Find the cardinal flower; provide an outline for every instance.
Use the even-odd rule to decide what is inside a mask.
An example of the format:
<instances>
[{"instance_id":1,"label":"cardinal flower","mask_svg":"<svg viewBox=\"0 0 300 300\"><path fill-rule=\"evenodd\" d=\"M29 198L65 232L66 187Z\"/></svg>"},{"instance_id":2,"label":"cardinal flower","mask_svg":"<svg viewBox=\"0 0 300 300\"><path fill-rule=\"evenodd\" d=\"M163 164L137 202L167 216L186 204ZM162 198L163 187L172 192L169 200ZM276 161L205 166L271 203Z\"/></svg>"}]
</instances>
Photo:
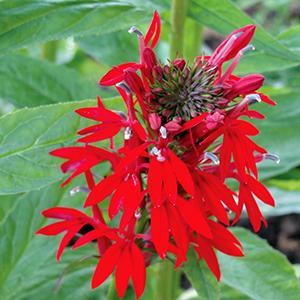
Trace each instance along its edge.
<instances>
[{"instance_id":1,"label":"cardinal flower","mask_svg":"<svg viewBox=\"0 0 300 300\"><path fill-rule=\"evenodd\" d=\"M44 217L58 219L59 221L41 228L38 234L53 235L65 233L58 250L57 258L71 246L74 250L87 244L97 242L98 248L97 262L92 280L92 288L98 288L110 275L115 276L117 293L122 299L131 281L137 300L143 295L146 278L146 269L154 258L162 260L167 258L174 262L174 268L186 263L188 250L195 251L199 260L203 259L218 280L221 276L216 250L234 257L243 255L241 244L228 227L240 219L244 208L255 231L267 223L258 206L257 201L273 206L275 202L267 189L259 180L257 164L264 159L276 160L276 156L268 153L266 149L253 141L252 137L259 134L259 130L251 123L251 119L263 120L264 116L252 107L253 103L275 104L269 97L257 91L263 85L264 77L259 74L249 74L239 78L234 73L236 66L246 53L255 49L250 43L255 31L255 25L247 25L232 32L210 56L199 56L189 62L180 56L163 63L156 58L155 48L160 38L161 24L160 16L156 11L145 35L136 27L130 28L129 32L136 35L140 53L135 62L125 62L109 70L98 83L104 86L114 86L124 103L125 111L110 110L98 96L98 102L95 106L79 108L75 112L88 122L88 127L80 129L77 145L54 150L50 153L65 160L61 165L62 173L71 173L62 185L69 183L80 174L85 176L88 194L81 210L63 207L52 208L43 212ZM227 183L232 178L239 182L239 190L233 190ZM99 168L105 164L109 166L108 172L100 177ZM228 65L225 71L223 65L226 61Z\"/></svg>"}]
</instances>

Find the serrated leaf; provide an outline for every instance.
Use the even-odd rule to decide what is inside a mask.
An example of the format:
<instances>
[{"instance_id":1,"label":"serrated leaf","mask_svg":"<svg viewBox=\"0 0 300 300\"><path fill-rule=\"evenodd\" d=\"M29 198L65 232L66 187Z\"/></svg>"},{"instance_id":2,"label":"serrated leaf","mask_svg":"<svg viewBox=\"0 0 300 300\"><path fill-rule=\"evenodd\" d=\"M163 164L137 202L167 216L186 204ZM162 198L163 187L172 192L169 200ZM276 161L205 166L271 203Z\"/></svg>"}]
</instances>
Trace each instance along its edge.
<instances>
[{"instance_id":1,"label":"serrated leaf","mask_svg":"<svg viewBox=\"0 0 300 300\"><path fill-rule=\"evenodd\" d=\"M220 298L219 292L220 294L218 283L217 281L203 260L199 261L198 260L195 253L191 250L188 255L188 261L184 264L183 269L184 272L187 276L192 285L196 290L200 299L206 300L216 300Z\"/></svg>"},{"instance_id":2,"label":"serrated leaf","mask_svg":"<svg viewBox=\"0 0 300 300\"><path fill-rule=\"evenodd\" d=\"M13 0L0 2L0 54L34 43L39 43L51 40L62 39L71 36L83 36L107 33L116 31L131 25L133 20L136 24L148 16L146 11L138 9L134 5L121 1L107 1L103 0L93 1L64 1L60 0L54 1L24 1Z\"/></svg>"},{"instance_id":3,"label":"serrated leaf","mask_svg":"<svg viewBox=\"0 0 300 300\"><path fill-rule=\"evenodd\" d=\"M74 201L66 194L64 189L60 189L57 183L52 186L40 191L31 192L18 198L17 202L7 217L4 223L0 224L0 250L1 254L0 259L1 270L0 275L0 291L1 299L6 300L28 300L33 299L46 300L50 298L56 300L70 300L75 298L94 299L100 299L105 296L103 289L98 289L92 293L90 286L90 280L92 273L97 261L93 260L75 268L70 268L70 264L80 260L84 256L88 254L94 254L95 250L91 247L83 248L78 251L72 251L67 249L60 263L57 263L55 259L55 253L60 238L35 235L35 231L45 224L47 220L39 214L45 208L57 205L68 205L74 206ZM62 279L62 283L60 289L56 289L57 282L61 276L65 271L67 267L69 270Z\"/></svg>"},{"instance_id":4,"label":"serrated leaf","mask_svg":"<svg viewBox=\"0 0 300 300\"><path fill-rule=\"evenodd\" d=\"M295 275L294 269L288 262L286 257L269 246L266 242L249 231L241 228L233 228L232 231L242 243L244 248L245 257L237 258L218 253L218 257L220 262L222 276L221 281L253 299L260 300L270 299L277 300L295 300L300 294L300 284Z\"/></svg>"},{"instance_id":5,"label":"serrated leaf","mask_svg":"<svg viewBox=\"0 0 300 300\"><path fill-rule=\"evenodd\" d=\"M77 72L68 68L44 61L24 56L12 54L0 58L0 97L18 107L30 107L67 101L81 100L95 97L100 90L97 84L93 84L80 76Z\"/></svg>"},{"instance_id":6,"label":"serrated leaf","mask_svg":"<svg viewBox=\"0 0 300 300\"><path fill-rule=\"evenodd\" d=\"M96 100L87 100L85 101L73 102L50 105L28 109L21 109L0 118L0 194L12 194L29 191L43 187L60 180L62 177L59 167L61 160L50 156L48 153L52 150L56 148L74 143L78 129L83 127L85 122L83 118L79 118L74 112L76 108L96 105ZM116 98L105 101L108 107L117 109L121 104L120 98Z\"/></svg>"}]
</instances>

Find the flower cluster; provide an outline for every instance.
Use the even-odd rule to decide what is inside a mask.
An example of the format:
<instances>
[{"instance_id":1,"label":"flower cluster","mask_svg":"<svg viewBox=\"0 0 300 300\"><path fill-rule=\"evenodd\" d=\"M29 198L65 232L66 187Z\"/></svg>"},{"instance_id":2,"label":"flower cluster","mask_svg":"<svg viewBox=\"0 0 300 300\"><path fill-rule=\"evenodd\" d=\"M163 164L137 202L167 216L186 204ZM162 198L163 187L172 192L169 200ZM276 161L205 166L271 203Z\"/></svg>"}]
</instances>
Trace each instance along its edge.
<instances>
[{"instance_id":1,"label":"flower cluster","mask_svg":"<svg viewBox=\"0 0 300 300\"><path fill-rule=\"evenodd\" d=\"M86 214L73 208L59 207L50 208L43 212L44 217L58 219L56 223L44 227L37 232L46 235L55 235L65 232L56 255L59 260L65 248L73 241L73 249L93 242L98 244L99 260L92 279L92 288L99 286L115 270L116 286L119 297L124 297L130 278L137 298L141 297L145 286L146 268L155 257L170 258L178 268L187 258L187 252L192 248L200 259L204 260L218 280L221 274L215 250L234 256L243 256L242 245L226 227L237 222L244 207L256 232L266 222L257 204L258 199L273 207L274 200L268 191L258 179L257 163L267 158L277 160L276 156L267 153L265 149L256 144L251 138L260 132L244 118L264 119L263 115L251 108L252 104L261 101L271 105L276 104L265 95L257 92L264 82L263 75L255 74L239 77L232 73L244 53L254 48L249 43L255 31L255 25L249 25L234 31L220 45L211 56L198 56L191 65L182 58L177 58L166 63L159 62L153 50L159 40L161 27L159 14L155 12L146 35L133 26L128 32L137 34L140 52L140 62L128 62L112 68L100 81L101 86L114 86L124 101L126 113L108 110L98 96L98 106L78 109L75 113L96 123L79 131L79 146L67 147L54 150L50 154L67 160L61 165L62 172L71 174L62 185L70 183L77 175L85 174L88 195L83 208L91 208L91 213ZM110 165L112 171L98 182L95 167L104 162ZM240 187L237 193L228 186L228 179L236 181ZM226 61L232 61L223 73L222 66ZM99 203L107 201L106 210L101 209ZM120 136L124 142L116 147ZM109 140L107 146L103 147L103 140ZM82 228L88 225L90 229L83 232Z\"/></svg>"}]
</instances>

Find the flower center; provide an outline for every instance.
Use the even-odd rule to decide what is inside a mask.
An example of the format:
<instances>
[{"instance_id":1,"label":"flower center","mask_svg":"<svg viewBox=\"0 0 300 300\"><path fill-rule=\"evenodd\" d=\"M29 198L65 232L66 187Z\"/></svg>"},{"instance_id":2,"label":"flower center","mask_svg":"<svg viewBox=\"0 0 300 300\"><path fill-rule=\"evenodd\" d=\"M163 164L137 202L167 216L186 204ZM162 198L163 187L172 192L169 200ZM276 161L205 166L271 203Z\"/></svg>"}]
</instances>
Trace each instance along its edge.
<instances>
[{"instance_id":1,"label":"flower center","mask_svg":"<svg viewBox=\"0 0 300 300\"><path fill-rule=\"evenodd\" d=\"M154 83L151 86L151 109L162 117L165 122L166 122L178 117L186 121L204 112L210 112L220 107L220 105L222 98L222 89L214 84L218 73L216 68L209 67L205 62L195 63L191 66L188 66L183 60L175 59L175 60L165 65L159 65L153 68Z\"/></svg>"}]
</instances>

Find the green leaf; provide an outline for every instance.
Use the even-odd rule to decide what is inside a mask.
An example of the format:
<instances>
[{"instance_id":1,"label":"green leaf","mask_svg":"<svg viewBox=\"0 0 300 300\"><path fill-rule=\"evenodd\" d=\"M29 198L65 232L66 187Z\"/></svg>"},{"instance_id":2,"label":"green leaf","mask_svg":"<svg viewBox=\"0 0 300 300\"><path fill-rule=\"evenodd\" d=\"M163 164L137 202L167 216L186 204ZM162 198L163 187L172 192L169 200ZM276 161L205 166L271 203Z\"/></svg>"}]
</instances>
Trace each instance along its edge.
<instances>
[{"instance_id":1,"label":"green leaf","mask_svg":"<svg viewBox=\"0 0 300 300\"><path fill-rule=\"evenodd\" d=\"M104 64L109 65L116 65L124 62L125 61L137 61L139 56L138 51L138 43L136 37L131 35L125 30L123 31L106 34L99 36L92 36L80 38L76 39L76 41L83 50L94 58L98 61Z\"/></svg>"},{"instance_id":2,"label":"green leaf","mask_svg":"<svg viewBox=\"0 0 300 300\"><path fill-rule=\"evenodd\" d=\"M297 91L290 91L276 94L270 93L270 95L279 105L272 107L262 103L258 104L254 107L267 116L265 120L255 122L261 132L257 137L256 140L259 144L266 148L268 152L279 155L281 163L277 164L272 161L264 161L261 165L261 178L268 178L286 172L290 169L300 164L300 158L297 151L292 150L295 149L299 149L300 145L299 135L300 127L300 118L299 95ZM268 94L267 89L266 92Z\"/></svg>"},{"instance_id":3,"label":"green leaf","mask_svg":"<svg viewBox=\"0 0 300 300\"><path fill-rule=\"evenodd\" d=\"M0 291L1 299L6 300L26 300L35 299L44 300L51 299L55 300L88 299L93 300L104 298L104 291L102 288L92 291L90 287L90 279L97 261L93 259L75 267L73 263L78 262L83 256L96 253L92 247L87 247L74 251L66 249L64 254L60 263L56 263L55 254L59 241L58 237L47 237L34 234L36 230L45 225L46 219L41 216L40 212L44 209L51 206L69 204L74 205L73 199L56 184L41 191L31 192L20 197L4 222L0 226L0 249L1 253L0 260L1 269L0 276ZM60 289L57 290L57 284L59 279L65 273L62 280Z\"/></svg>"},{"instance_id":4,"label":"green leaf","mask_svg":"<svg viewBox=\"0 0 300 300\"><path fill-rule=\"evenodd\" d=\"M189 8L189 16L209 27L223 34L227 34L233 30L248 24L255 24L255 21L237 7L229 0L205 0L199 1L195 0L191 0ZM259 51L263 52L266 54L283 58L287 61L296 61L300 62L300 56L298 56L281 44L264 30L261 26L257 24L257 28L254 36L253 43Z\"/></svg>"},{"instance_id":5,"label":"green leaf","mask_svg":"<svg viewBox=\"0 0 300 300\"><path fill-rule=\"evenodd\" d=\"M24 1L13 0L0 2L0 53L4 53L34 43L39 43L51 40L62 39L71 36L76 36L97 35L116 31L129 26L133 23L139 23L148 16L147 11L141 10L130 4L120 1L111 1L105 0L91 1L64 1L60 0L56 1Z\"/></svg>"},{"instance_id":6,"label":"green leaf","mask_svg":"<svg viewBox=\"0 0 300 300\"><path fill-rule=\"evenodd\" d=\"M76 71L51 63L19 55L8 55L0 58L0 97L18 107L30 106L29 107L66 101L71 101L91 98L96 96L99 91L97 84L93 84L81 77Z\"/></svg>"},{"instance_id":7,"label":"green leaf","mask_svg":"<svg viewBox=\"0 0 300 300\"><path fill-rule=\"evenodd\" d=\"M187 276L192 285L196 290L198 294L200 299L216 300L220 298L219 291L219 286L217 281L203 260L199 261L198 260L193 250L188 253L188 261L183 265L183 270Z\"/></svg>"},{"instance_id":8,"label":"green leaf","mask_svg":"<svg viewBox=\"0 0 300 300\"><path fill-rule=\"evenodd\" d=\"M290 28L285 31L278 36L278 40L287 47L289 48L293 51L300 54L300 42L299 38L300 30L300 25L296 25L296 26Z\"/></svg>"},{"instance_id":9,"label":"green leaf","mask_svg":"<svg viewBox=\"0 0 300 300\"><path fill-rule=\"evenodd\" d=\"M222 276L221 280L227 285L239 291L253 299L260 300L270 299L277 300L294 300L296 295L300 295L300 284L295 275L294 269L283 255L269 246L265 241L245 229L239 228L233 228L232 232L237 236L244 246L245 257L237 258L218 253L218 257L220 262Z\"/></svg>"},{"instance_id":10,"label":"green leaf","mask_svg":"<svg viewBox=\"0 0 300 300\"><path fill-rule=\"evenodd\" d=\"M300 215L300 207L299 203L300 195L300 191L290 191L284 190L274 187L270 187L269 190L271 193L276 202L276 206L275 207L271 207L266 205L261 205L261 207L260 208L264 216L268 217L285 215L295 213L295 214L299 213ZM299 186L299 180L298 182L298 188Z\"/></svg>"},{"instance_id":11,"label":"green leaf","mask_svg":"<svg viewBox=\"0 0 300 300\"><path fill-rule=\"evenodd\" d=\"M84 122L83 118L79 118L73 111L79 107L94 106L97 100L86 100L86 101L63 103L33 108L29 109L25 108L4 116L0 120L0 194L10 194L24 192L44 187L61 179L62 177L59 167L61 160L50 156L48 153L53 149L74 143L78 129L84 127ZM107 106L117 108L121 106L121 102L119 98L115 98L106 101Z\"/></svg>"}]
</instances>

